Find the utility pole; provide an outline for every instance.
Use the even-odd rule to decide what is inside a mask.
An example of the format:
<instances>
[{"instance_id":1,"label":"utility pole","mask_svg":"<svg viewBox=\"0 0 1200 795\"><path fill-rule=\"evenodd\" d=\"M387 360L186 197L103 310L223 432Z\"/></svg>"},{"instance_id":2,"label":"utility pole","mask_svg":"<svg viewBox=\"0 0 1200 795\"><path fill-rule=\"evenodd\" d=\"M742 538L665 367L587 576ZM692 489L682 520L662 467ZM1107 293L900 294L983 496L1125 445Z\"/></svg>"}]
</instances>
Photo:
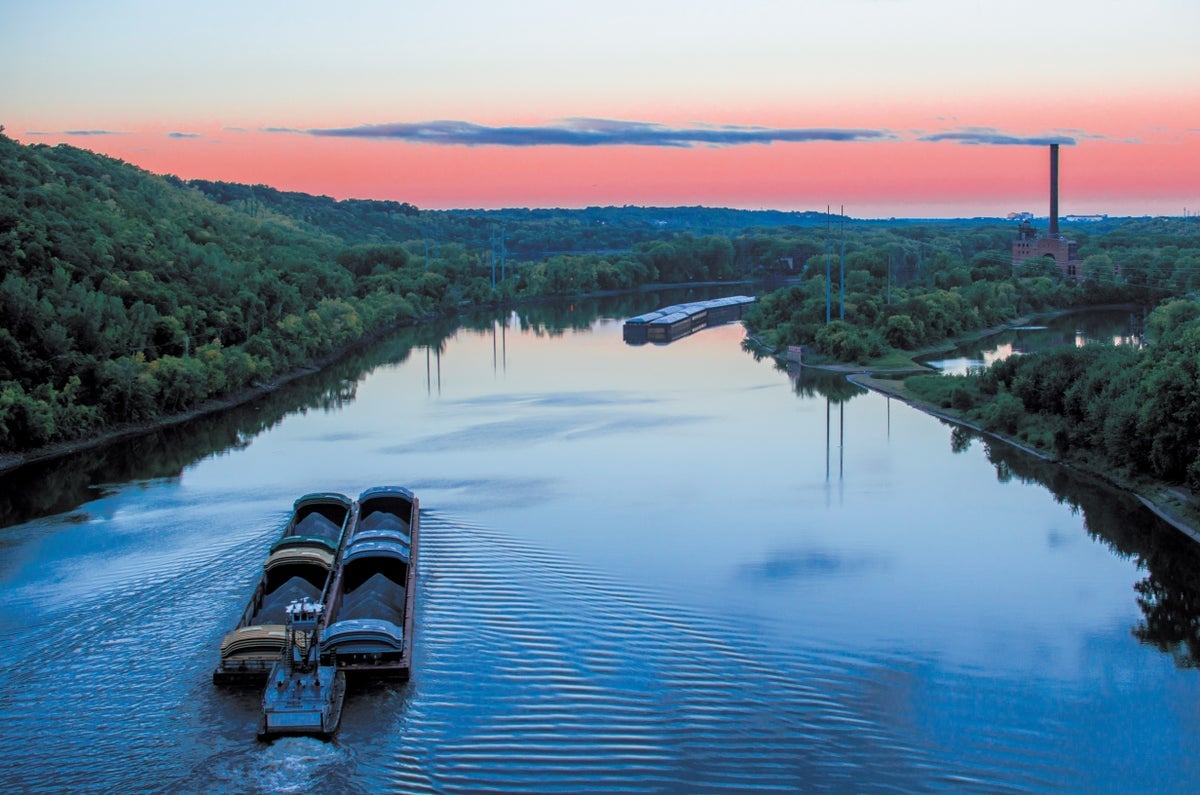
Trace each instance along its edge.
<instances>
[{"instance_id":1,"label":"utility pole","mask_svg":"<svg viewBox=\"0 0 1200 795\"><path fill-rule=\"evenodd\" d=\"M826 323L828 324L831 319L831 263L830 240L829 236L830 230L830 208L827 204L825 237L826 269Z\"/></svg>"},{"instance_id":2,"label":"utility pole","mask_svg":"<svg viewBox=\"0 0 1200 795\"><path fill-rule=\"evenodd\" d=\"M840 268L840 304L839 319L844 320L845 316L845 246L844 227L845 223L844 206L842 204L841 209L840 231L841 235Z\"/></svg>"},{"instance_id":3,"label":"utility pole","mask_svg":"<svg viewBox=\"0 0 1200 795\"><path fill-rule=\"evenodd\" d=\"M891 300L891 294L892 272L895 255L895 251L894 247L889 250L889 258L887 276L887 283L886 304L890 306Z\"/></svg>"},{"instance_id":4,"label":"utility pole","mask_svg":"<svg viewBox=\"0 0 1200 795\"><path fill-rule=\"evenodd\" d=\"M496 238L495 226L490 231L490 238L489 261L491 273L491 287L494 289L496 285Z\"/></svg>"},{"instance_id":5,"label":"utility pole","mask_svg":"<svg viewBox=\"0 0 1200 795\"><path fill-rule=\"evenodd\" d=\"M493 226L490 233L490 251L489 258L491 263L492 273L491 281L494 289L496 286L496 263L499 259L501 274L500 278L503 282L505 278L506 256L506 251L504 231L503 227L498 227Z\"/></svg>"}]
</instances>

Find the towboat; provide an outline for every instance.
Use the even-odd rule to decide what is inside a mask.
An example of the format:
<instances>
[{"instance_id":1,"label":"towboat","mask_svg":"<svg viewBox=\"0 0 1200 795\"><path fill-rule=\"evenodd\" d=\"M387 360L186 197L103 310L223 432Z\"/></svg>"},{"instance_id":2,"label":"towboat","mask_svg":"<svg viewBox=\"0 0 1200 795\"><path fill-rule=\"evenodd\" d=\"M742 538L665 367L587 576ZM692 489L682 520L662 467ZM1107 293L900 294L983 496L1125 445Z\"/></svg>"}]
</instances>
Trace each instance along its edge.
<instances>
[{"instance_id":1,"label":"towboat","mask_svg":"<svg viewBox=\"0 0 1200 795\"><path fill-rule=\"evenodd\" d=\"M328 738L337 730L346 691L346 675L331 665L320 665L318 659L318 640L324 605L306 600L292 602L287 608L286 643L268 678L262 701L262 715L257 733L260 741L283 735L306 735Z\"/></svg>"},{"instance_id":2,"label":"towboat","mask_svg":"<svg viewBox=\"0 0 1200 795\"><path fill-rule=\"evenodd\" d=\"M289 641L288 608L295 602L318 602L329 585L335 562L348 526L352 523L354 503L344 495L336 493L313 493L296 499L291 517L280 538L271 547L259 580L241 617L234 629L225 635L221 645L219 662L213 673L213 682L219 684L261 682L267 678Z\"/></svg>"},{"instance_id":3,"label":"towboat","mask_svg":"<svg viewBox=\"0 0 1200 795\"><path fill-rule=\"evenodd\" d=\"M348 673L407 679L411 670L416 567L419 532L419 500L404 487L385 486L367 489L361 495L324 603L325 618L320 638L320 664Z\"/></svg>"}]
</instances>

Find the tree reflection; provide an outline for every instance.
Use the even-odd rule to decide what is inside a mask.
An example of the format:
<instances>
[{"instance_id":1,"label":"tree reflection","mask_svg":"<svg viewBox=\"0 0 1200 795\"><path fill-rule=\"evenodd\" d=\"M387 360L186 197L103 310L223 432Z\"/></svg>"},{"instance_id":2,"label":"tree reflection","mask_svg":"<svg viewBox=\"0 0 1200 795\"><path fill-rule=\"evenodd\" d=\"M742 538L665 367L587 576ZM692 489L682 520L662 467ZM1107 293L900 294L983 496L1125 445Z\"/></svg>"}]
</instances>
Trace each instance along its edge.
<instances>
[{"instance_id":1,"label":"tree reflection","mask_svg":"<svg viewBox=\"0 0 1200 795\"><path fill-rule=\"evenodd\" d=\"M0 476L0 529L38 517L66 512L103 494L106 484L179 477L188 466L211 455L244 448L258 435L278 424L290 414L312 410L332 411L354 402L358 383L380 366L404 362L415 348L444 353L448 339L461 327L490 332L497 322L508 324L515 310L499 308L458 317L429 319L416 326L402 328L348 354L319 371L300 377L272 392L239 406L123 439L107 445L20 467ZM590 299L557 300L523 306L518 313L520 327L555 336L568 329L587 330L598 317L628 317L658 306L728 294L729 286L711 286L634 293Z\"/></svg>"},{"instance_id":2,"label":"tree reflection","mask_svg":"<svg viewBox=\"0 0 1200 795\"><path fill-rule=\"evenodd\" d=\"M0 476L0 527L6 527L38 517L65 512L105 494L105 484L179 477L187 466L209 456L247 447L255 437L280 423L288 415L315 409L330 412L355 401L359 381L380 366L405 361L414 347L441 347L455 326L445 323L401 329L376 342L345 356L324 369L295 380L270 393L242 405L54 459L35 462Z\"/></svg>"},{"instance_id":3,"label":"tree reflection","mask_svg":"<svg viewBox=\"0 0 1200 795\"><path fill-rule=\"evenodd\" d=\"M984 442L985 455L1002 481L1016 477L1020 482L1041 484L1059 501L1083 516L1086 532L1120 557L1133 560L1146 576L1134 585L1137 603L1142 612L1142 620L1130 631L1138 640L1172 656L1177 666L1190 668L1200 666L1200 545L1156 516L1134 497L1107 484L1095 477L1029 456L1005 444Z\"/></svg>"},{"instance_id":4,"label":"tree reflection","mask_svg":"<svg viewBox=\"0 0 1200 795\"><path fill-rule=\"evenodd\" d=\"M836 404L845 403L861 395L866 394L870 391L848 380L845 374L803 367L788 370L794 393L800 397L809 398L818 396L826 398Z\"/></svg>"}]
</instances>

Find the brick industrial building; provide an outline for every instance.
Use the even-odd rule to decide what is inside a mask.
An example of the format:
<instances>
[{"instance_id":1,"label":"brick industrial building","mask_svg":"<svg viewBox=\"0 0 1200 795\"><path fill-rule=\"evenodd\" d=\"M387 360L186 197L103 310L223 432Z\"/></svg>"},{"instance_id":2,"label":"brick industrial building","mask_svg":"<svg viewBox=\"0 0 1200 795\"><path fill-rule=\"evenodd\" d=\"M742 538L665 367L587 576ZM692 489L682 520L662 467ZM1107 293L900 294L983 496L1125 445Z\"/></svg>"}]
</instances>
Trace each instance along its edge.
<instances>
[{"instance_id":1,"label":"brick industrial building","mask_svg":"<svg viewBox=\"0 0 1200 795\"><path fill-rule=\"evenodd\" d=\"M1018 238L1013 242L1012 257L1013 267L1033 258L1044 257L1052 259L1059 269L1063 277L1077 280L1082 279L1082 264L1078 257L1076 243L1060 234L1058 226L1058 180L1059 144L1050 144L1050 202L1049 227L1045 237L1039 237L1029 220L1023 220L1018 229Z\"/></svg>"}]
</instances>

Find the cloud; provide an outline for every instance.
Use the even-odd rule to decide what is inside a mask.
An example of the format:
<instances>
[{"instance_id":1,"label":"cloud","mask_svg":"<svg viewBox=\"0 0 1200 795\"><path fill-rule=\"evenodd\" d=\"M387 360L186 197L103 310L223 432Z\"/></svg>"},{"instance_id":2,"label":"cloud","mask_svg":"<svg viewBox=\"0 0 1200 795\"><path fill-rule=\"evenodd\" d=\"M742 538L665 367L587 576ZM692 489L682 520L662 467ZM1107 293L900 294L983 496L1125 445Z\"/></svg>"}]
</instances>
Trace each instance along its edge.
<instances>
[{"instance_id":1,"label":"cloud","mask_svg":"<svg viewBox=\"0 0 1200 795\"><path fill-rule=\"evenodd\" d=\"M917 141L928 142L953 142L966 145L1007 146L1044 146L1055 144L1072 146L1077 143L1076 137L1060 135L1024 136L1004 132L991 128L970 127L952 131L925 134L918 137Z\"/></svg>"},{"instance_id":2,"label":"cloud","mask_svg":"<svg viewBox=\"0 0 1200 795\"><path fill-rule=\"evenodd\" d=\"M72 136L96 136L125 135L129 133L122 131L98 130L94 129L92 130L64 130L62 134Z\"/></svg>"},{"instance_id":3,"label":"cloud","mask_svg":"<svg viewBox=\"0 0 1200 795\"><path fill-rule=\"evenodd\" d=\"M35 136L99 136L126 135L130 133L122 131L98 130L99 129L87 130L79 129L75 130L49 131L26 131L26 135Z\"/></svg>"},{"instance_id":4,"label":"cloud","mask_svg":"<svg viewBox=\"0 0 1200 795\"><path fill-rule=\"evenodd\" d=\"M1037 135L1027 135L989 127L961 126L938 131L852 128L783 128L762 126L696 123L678 126L649 122L586 118L569 118L546 124L526 126L490 126L459 120L440 120L361 125L346 127L301 129L290 127L262 127L259 132L297 134L318 137L366 139L443 146L494 146L516 148L546 146L588 147L607 146L632 146L677 148L741 146L751 144L822 142L945 142L976 146L1019 146L1076 145L1082 141L1100 140L1130 143L1130 139L1115 139L1106 135L1074 129L1057 129Z\"/></svg>"},{"instance_id":5,"label":"cloud","mask_svg":"<svg viewBox=\"0 0 1200 795\"><path fill-rule=\"evenodd\" d=\"M166 135L171 138L182 139L194 139L203 137L203 135L199 133L179 132L170 132Z\"/></svg>"},{"instance_id":6,"label":"cloud","mask_svg":"<svg viewBox=\"0 0 1200 795\"><path fill-rule=\"evenodd\" d=\"M355 127L299 130L288 128L263 128L267 132L297 132L320 137L339 137L390 140L438 145L526 147L554 145L580 147L605 146L640 146L686 148L700 145L717 147L791 142L831 141L840 142L897 140L896 135L886 130L823 128L774 128L755 126L698 124L684 127L674 127L655 123L584 118L574 118L552 124L532 126L488 126L453 120L365 125Z\"/></svg>"},{"instance_id":7,"label":"cloud","mask_svg":"<svg viewBox=\"0 0 1200 795\"><path fill-rule=\"evenodd\" d=\"M778 581L828 575L845 575L866 569L885 566L886 562L882 559L864 555L850 555L813 549L782 551L771 555L763 561L742 564L740 568L743 576L759 581Z\"/></svg>"}]
</instances>

